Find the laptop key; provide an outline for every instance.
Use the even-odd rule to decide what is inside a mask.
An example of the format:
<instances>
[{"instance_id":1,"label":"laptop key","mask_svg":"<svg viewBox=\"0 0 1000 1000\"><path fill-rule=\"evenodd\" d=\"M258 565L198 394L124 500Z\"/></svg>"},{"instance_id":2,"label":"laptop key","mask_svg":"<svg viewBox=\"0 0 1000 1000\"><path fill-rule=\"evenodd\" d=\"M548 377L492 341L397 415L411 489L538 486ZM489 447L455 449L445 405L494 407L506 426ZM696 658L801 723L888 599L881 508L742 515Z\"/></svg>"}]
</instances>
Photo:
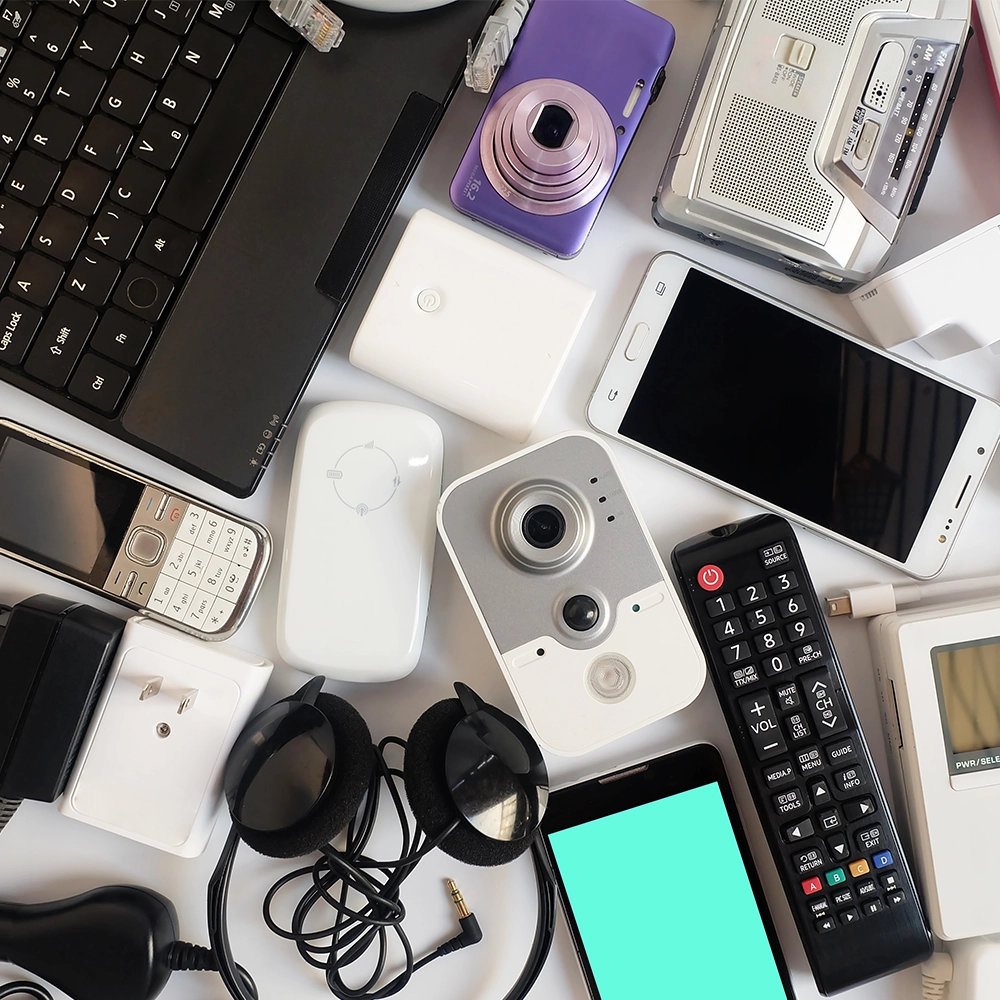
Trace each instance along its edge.
<instances>
[{"instance_id":1,"label":"laptop key","mask_svg":"<svg viewBox=\"0 0 1000 1000\"><path fill-rule=\"evenodd\" d=\"M57 205L50 205L46 210L32 237L32 246L61 261L68 263L76 253L86 231L87 225L86 219Z\"/></svg>"},{"instance_id":2,"label":"laptop key","mask_svg":"<svg viewBox=\"0 0 1000 1000\"><path fill-rule=\"evenodd\" d=\"M133 138L133 132L122 123L98 114L90 122L78 148L78 155L102 168L113 170L119 167Z\"/></svg>"},{"instance_id":3,"label":"laptop key","mask_svg":"<svg viewBox=\"0 0 1000 1000\"><path fill-rule=\"evenodd\" d=\"M201 11L201 18L207 22L231 34L238 35L243 31L253 9L251 5L235 0L208 0L203 5Z\"/></svg>"},{"instance_id":4,"label":"laptop key","mask_svg":"<svg viewBox=\"0 0 1000 1000\"><path fill-rule=\"evenodd\" d=\"M71 208L78 213L89 216L94 214L102 200L110 182L110 174L76 158L69 165L57 186L55 200Z\"/></svg>"},{"instance_id":5,"label":"laptop key","mask_svg":"<svg viewBox=\"0 0 1000 1000\"><path fill-rule=\"evenodd\" d=\"M164 170L169 170L175 166L190 132L185 126L154 112L144 125L137 139L134 150L136 156Z\"/></svg>"},{"instance_id":6,"label":"laptop key","mask_svg":"<svg viewBox=\"0 0 1000 1000\"><path fill-rule=\"evenodd\" d=\"M14 268L16 262L14 257L8 253L0 251L0 286L4 285L9 277Z\"/></svg>"},{"instance_id":7,"label":"laptop key","mask_svg":"<svg viewBox=\"0 0 1000 1000\"><path fill-rule=\"evenodd\" d=\"M20 365L42 320L42 311L8 296L0 300L0 362L13 366Z\"/></svg>"},{"instance_id":8,"label":"laptop key","mask_svg":"<svg viewBox=\"0 0 1000 1000\"><path fill-rule=\"evenodd\" d=\"M211 92L211 85L204 79L177 66L171 71L157 97L156 106L158 110L187 125L193 125L201 113Z\"/></svg>"},{"instance_id":9,"label":"laptop key","mask_svg":"<svg viewBox=\"0 0 1000 1000\"><path fill-rule=\"evenodd\" d=\"M126 27L96 13L92 13L87 18L73 48L74 53L86 61L102 69L110 70L117 60L130 34Z\"/></svg>"},{"instance_id":10,"label":"laptop key","mask_svg":"<svg viewBox=\"0 0 1000 1000\"><path fill-rule=\"evenodd\" d=\"M31 107L37 107L43 98L55 74L52 64L45 59L25 51L17 51L6 65L0 77L0 91Z\"/></svg>"},{"instance_id":11,"label":"laptop key","mask_svg":"<svg viewBox=\"0 0 1000 1000\"><path fill-rule=\"evenodd\" d=\"M60 296L53 306L24 365L24 370L30 375L56 388L65 386L72 370L83 351L87 339L98 317L95 310L67 296Z\"/></svg>"},{"instance_id":12,"label":"laptop key","mask_svg":"<svg viewBox=\"0 0 1000 1000\"><path fill-rule=\"evenodd\" d=\"M161 274L140 264L130 263L127 268L114 294L113 303L144 320L155 322L160 318L173 292L174 286L173 282Z\"/></svg>"},{"instance_id":13,"label":"laptop key","mask_svg":"<svg viewBox=\"0 0 1000 1000\"><path fill-rule=\"evenodd\" d=\"M48 0L53 5L59 7L70 13L78 16L84 14L92 0Z\"/></svg>"},{"instance_id":14,"label":"laptop key","mask_svg":"<svg viewBox=\"0 0 1000 1000\"><path fill-rule=\"evenodd\" d=\"M109 16L114 18L122 23L130 26L136 24L142 14L145 4L142 0L98 0L97 7Z\"/></svg>"},{"instance_id":15,"label":"laptop key","mask_svg":"<svg viewBox=\"0 0 1000 1000\"><path fill-rule=\"evenodd\" d=\"M118 69L103 95L101 103L102 110L121 121L134 126L140 124L148 110L156 90L156 85L151 81L128 70Z\"/></svg>"},{"instance_id":16,"label":"laptop key","mask_svg":"<svg viewBox=\"0 0 1000 1000\"><path fill-rule=\"evenodd\" d=\"M151 211L166 182L166 178L164 174L139 160L132 158L126 161L114 183L110 197L112 201L131 209L141 215L146 215Z\"/></svg>"},{"instance_id":17,"label":"laptop key","mask_svg":"<svg viewBox=\"0 0 1000 1000\"><path fill-rule=\"evenodd\" d=\"M87 237L87 245L118 261L124 261L130 254L143 227L142 220L117 206L109 207L104 208L95 221Z\"/></svg>"},{"instance_id":18,"label":"laptop key","mask_svg":"<svg viewBox=\"0 0 1000 1000\"><path fill-rule=\"evenodd\" d=\"M63 66L50 93L51 100L77 114L86 116L91 113L106 82L106 76L95 68L84 63L77 59L72 59Z\"/></svg>"},{"instance_id":19,"label":"laptop key","mask_svg":"<svg viewBox=\"0 0 1000 1000\"><path fill-rule=\"evenodd\" d=\"M211 80L218 79L234 47L232 39L221 32L212 29L202 24L197 24L192 30L183 43L178 59L179 64Z\"/></svg>"},{"instance_id":20,"label":"laptop key","mask_svg":"<svg viewBox=\"0 0 1000 1000\"><path fill-rule=\"evenodd\" d=\"M77 257L66 279L65 290L95 305L101 305L106 302L121 272L117 263L98 254L85 251Z\"/></svg>"},{"instance_id":21,"label":"laptop key","mask_svg":"<svg viewBox=\"0 0 1000 1000\"><path fill-rule=\"evenodd\" d=\"M151 22L177 35L184 35L190 27L201 3L190 0L153 0L146 8L145 16Z\"/></svg>"},{"instance_id":22,"label":"laptop key","mask_svg":"<svg viewBox=\"0 0 1000 1000\"><path fill-rule=\"evenodd\" d=\"M8 286L11 292L33 304L44 307L48 306L54 297L65 272L60 265L30 250L22 258Z\"/></svg>"},{"instance_id":23,"label":"laptop key","mask_svg":"<svg viewBox=\"0 0 1000 1000\"><path fill-rule=\"evenodd\" d=\"M37 219L37 213L31 208L11 198L0 197L0 246L4 249L17 252L23 248L32 229Z\"/></svg>"},{"instance_id":24,"label":"laptop key","mask_svg":"<svg viewBox=\"0 0 1000 1000\"><path fill-rule=\"evenodd\" d=\"M247 32L239 43L227 69L176 167L158 206L161 215L191 231L200 232L206 227L235 171L292 55L293 49L283 41L253 26Z\"/></svg>"},{"instance_id":25,"label":"laptop key","mask_svg":"<svg viewBox=\"0 0 1000 1000\"><path fill-rule=\"evenodd\" d=\"M152 327L133 316L114 308L110 308L103 315L91 341L91 348L125 367L131 368L137 364L152 336Z\"/></svg>"},{"instance_id":26,"label":"laptop key","mask_svg":"<svg viewBox=\"0 0 1000 1000\"><path fill-rule=\"evenodd\" d=\"M195 236L157 216L147 226L135 254L137 259L154 267L172 277L179 277L186 268L197 245Z\"/></svg>"},{"instance_id":27,"label":"laptop key","mask_svg":"<svg viewBox=\"0 0 1000 1000\"><path fill-rule=\"evenodd\" d=\"M41 4L31 19L25 32L22 40L25 47L38 53L48 59L58 61L65 57L79 24L75 19L60 12L47 4Z\"/></svg>"},{"instance_id":28,"label":"laptop key","mask_svg":"<svg viewBox=\"0 0 1000 1000\"><path fill-rule=\"evenodd\" d=\"M111 414L117 409L129 380L129 373L94 353L86 353L80 363L68 385L68 394L100 412Z\"/></svg>"},{"instance_id":29,"label":"laptop key","mask_svg":"<svg viewBox=\"0 0 1000 1000\"><path fill-rule=\"evenodd\" d=\"M6 99L0 97L0 150L12 152L17 149L33 116L30 109Z\"/></svg>"},{"instance_id":30,"label":"laptop key","mask_svg":"<svg viewBox=\"0 0 1000 1000\"><path fill-rule=\"evenodd\" d=\"M22 150L17 156L9 173L4 186L7 191L31 205L41 207L46 203L60 173L60 165L42 157L31 151Z\"/></svg>"},{"instance_id":31,"label":"laptop key","mask_svg":"<svg viewBox=\"0 0 1000 1000\"><path fill-rule=\"evenodd\" d=\"M149 24L143 24L137 31L130 44L126 47L123 64L129 68L157 81L163 78L178 49L178 41L175 35L159 29Z\"/></svg>"},{"instance_id":32,"label":"laptop key","mask_svg":"<svg viewBox=\"0 0 1000 1000\"><path fill-rule=\"evenodd\" d=\"M82 122L76 117L51 104L45 106L38 115L30 131L26 145L45 154L55 160L64 161L70 157L82 130Z\"/></svg>"},{"instance_id":33,"label":"laptop key","mask_svg":"<svg viewBox=\"0 0 1000 1000\"><path fill-rule=\"evenodd\" d=\"M6 0L0 9L0 34L12 39L18 38L23 30L32 12L32 4L26 0Z\"/></svg>"}]
</instances>

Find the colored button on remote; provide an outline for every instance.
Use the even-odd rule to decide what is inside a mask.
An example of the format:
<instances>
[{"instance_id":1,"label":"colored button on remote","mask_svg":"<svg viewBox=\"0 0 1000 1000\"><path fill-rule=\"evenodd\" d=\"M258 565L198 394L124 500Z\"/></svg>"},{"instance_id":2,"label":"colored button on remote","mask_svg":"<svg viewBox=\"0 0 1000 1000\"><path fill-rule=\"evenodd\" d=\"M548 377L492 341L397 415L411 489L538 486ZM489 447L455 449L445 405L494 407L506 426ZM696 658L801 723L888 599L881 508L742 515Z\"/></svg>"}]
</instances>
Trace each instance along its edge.
<instances>
[{"instance_id":1,"label":"colored button on remote","mask_svg":"<svg viewBox=\"0 0 1000 1000\"><path fill-rule=\"evenodd\" d=\"M721 569L717 566L713 564L708 564L701 567L697 574L697 580L699 585L703 590L711 592L719 589L724 584L724 575Z\"/></svg>"},{"instance_id":2,"label":"colored button on remote","mask_svg":"<svg viewBox=\"0 0 1000 1000\"><path fill-rule=\"evenodd\" d=\"M823 887L822 880L816 875L801 882L801 887L804 894L808 896L816 893L822 891Z\"/></svg>"}]
</instances>

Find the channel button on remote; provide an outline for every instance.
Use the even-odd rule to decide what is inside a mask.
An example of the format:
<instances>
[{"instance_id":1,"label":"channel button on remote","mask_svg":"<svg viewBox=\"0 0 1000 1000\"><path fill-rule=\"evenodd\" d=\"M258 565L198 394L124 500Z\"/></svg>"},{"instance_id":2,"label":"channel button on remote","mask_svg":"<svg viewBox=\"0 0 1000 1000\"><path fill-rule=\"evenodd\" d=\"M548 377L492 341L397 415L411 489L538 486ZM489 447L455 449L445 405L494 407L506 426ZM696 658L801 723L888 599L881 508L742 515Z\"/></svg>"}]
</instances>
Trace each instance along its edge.
<instances>
[{"instance_id":1,"label":"channel button on remote","mask_svg":"<svg viewBox=\"0 0 1000 1000\"><path fill-rule=\"evenodd\" d=\"M833 684L829 669L824 667L803 676L800 680L801 687L803 691L818 734L823 737L837 734L847 729L847 723Z\"/></svg>"}]
</instances>

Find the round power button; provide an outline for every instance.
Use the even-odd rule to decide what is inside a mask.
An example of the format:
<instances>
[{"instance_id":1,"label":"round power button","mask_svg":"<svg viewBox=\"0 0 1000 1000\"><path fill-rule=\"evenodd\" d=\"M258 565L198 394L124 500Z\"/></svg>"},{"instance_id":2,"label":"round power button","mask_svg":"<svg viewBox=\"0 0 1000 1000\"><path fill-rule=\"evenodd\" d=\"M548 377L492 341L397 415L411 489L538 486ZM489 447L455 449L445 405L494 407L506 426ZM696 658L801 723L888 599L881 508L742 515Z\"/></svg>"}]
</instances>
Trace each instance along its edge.
<instances>
[{"instance_id":1,"label":"round power button","mask_svg":"<svg viewBox=\"0 0 1000 1000\"><path fill-rule=\"evenodd\" d=\"M697 574L697 580L700 587L706 591L714 591L720 588L724 581L724 575L721 569L717 566L713 564L707 564L700 568Z\"/></svg>"}]
</instances>

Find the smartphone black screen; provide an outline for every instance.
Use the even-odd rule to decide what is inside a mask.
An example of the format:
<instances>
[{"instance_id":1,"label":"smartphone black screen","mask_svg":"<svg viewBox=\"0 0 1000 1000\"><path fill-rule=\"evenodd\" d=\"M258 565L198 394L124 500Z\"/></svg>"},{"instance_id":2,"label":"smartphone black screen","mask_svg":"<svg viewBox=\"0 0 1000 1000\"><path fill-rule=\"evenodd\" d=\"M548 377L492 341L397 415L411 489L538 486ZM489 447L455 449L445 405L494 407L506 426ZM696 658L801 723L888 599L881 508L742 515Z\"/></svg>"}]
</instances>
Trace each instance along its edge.
<instances>
[{"instance_id":1,"label":"smartphone black screen","mask_svg":"<svg viewBox=\"0 0 1000 1000\"><path fill-rule=\"evenodd\" d=\"M568 921L592 995L602 1000L671 997L709 1000L787 1000L793 996L719 755L713 746L701 744L666 755L615 776L589 781L552 793L543 827Z\"/></svg>"},{"instance_id":2,"label":"smartphone black screen","mask_svg":"<svg viewBox=\"0 0 1000 1000\"><path fill-rule=\"evenodd\" d=\"M974 398L850 341L702 271L690 269L618 430L623 436L904 563L973 408Z\"/></svg>"},{"instance_id":3,"label":"smartphone black screen","mask_svg":"<svg viewBox=\"0 0 1000 1000\"><path fill-rule=\"evenodd\" d=\"M73 455L6 431L0 449L0 546L96 586L103 585L144 489L141 483Z\"/></svg>"}]
</instances>

